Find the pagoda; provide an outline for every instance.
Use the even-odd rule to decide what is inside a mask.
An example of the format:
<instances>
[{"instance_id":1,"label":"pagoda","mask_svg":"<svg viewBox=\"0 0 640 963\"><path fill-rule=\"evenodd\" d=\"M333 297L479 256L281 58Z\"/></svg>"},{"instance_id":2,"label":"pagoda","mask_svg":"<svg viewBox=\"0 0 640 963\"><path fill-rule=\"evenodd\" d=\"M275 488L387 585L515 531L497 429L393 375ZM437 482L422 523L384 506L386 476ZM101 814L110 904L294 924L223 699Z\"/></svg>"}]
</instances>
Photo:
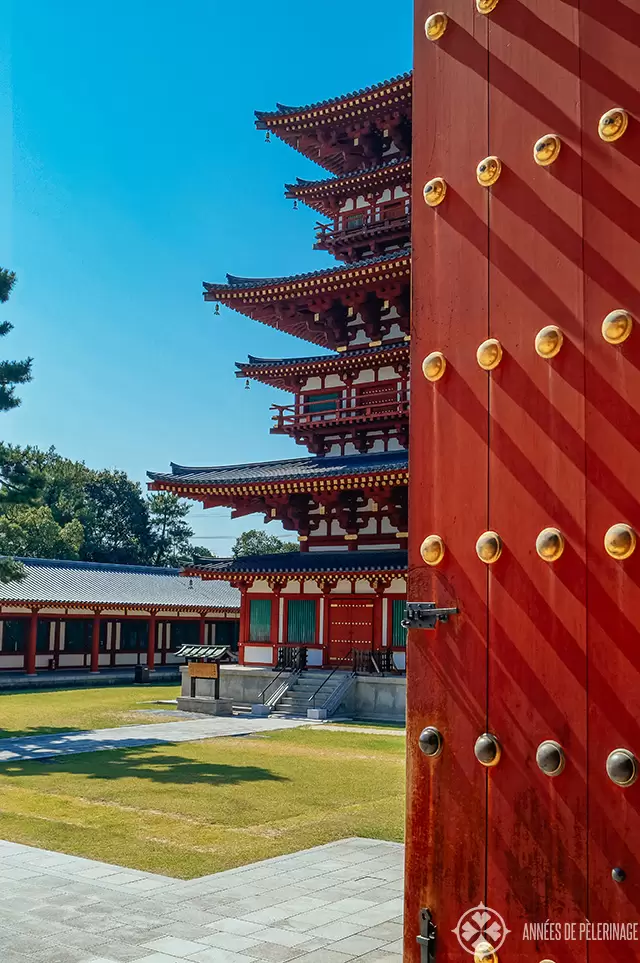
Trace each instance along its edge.
<instances>
[{"instance_id":1,"label":"pagoda","mask_svg":"<svg viewBox=\"0 0 640 963\"><path fill-rule=\"evenodd\" d=\"M234 518L258 513L299 534L299 552L272 555L196 561L183 574L228 581L241 590L240 661L246 665L275 665L288 647L303 648L308 666L350 665L357 654L382 653L377 663L404 669L407 517L410 304L411 73L375 86L314 105L256 113L258 129L282 140L323 168L330 176L286 185L286 196L319 212L315 248L329 252L338 262L331 268L290 277L250 278L227 275L226 283L204 283L204 301L225 305L243 315L331 351L322 355L277 359L252 358L236 365L238 378L255 380L291 392L291 405L273 405L273 433L291 436L308 453L283 461L212 467L188 467L172 464L170 473L149 473L151 489L170 492L202 502L203 507L230 506Z\"/></svg>"}]
</instances>

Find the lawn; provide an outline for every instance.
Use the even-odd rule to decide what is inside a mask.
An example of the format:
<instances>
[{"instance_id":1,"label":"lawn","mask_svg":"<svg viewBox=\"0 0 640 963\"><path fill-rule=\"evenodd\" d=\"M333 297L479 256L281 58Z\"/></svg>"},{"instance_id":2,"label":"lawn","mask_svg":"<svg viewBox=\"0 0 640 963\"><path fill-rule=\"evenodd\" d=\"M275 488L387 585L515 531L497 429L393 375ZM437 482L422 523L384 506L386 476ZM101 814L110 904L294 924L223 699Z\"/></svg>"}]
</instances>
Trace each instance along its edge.
<instances>
[{"instance_id":1,"label":"lawn","mask_svg":"<svg viewBox=\"0 0 640 963\"><path fill-rule=\"evenodd\" d=\"M404 814L404 736L328 731L323 726L280 731L259 736L219 739L159 747L78 754L40 762L13 762L0 765L0 838L182 878L191 878L351 836L402 841Z\"/></svg>"},{"instance_id":2,"label":"lawn","mask_svg":"<svg viewBox=\"0 0 640 963\"><path fill-rule=\"evenodd\" d=\"M8 692L0 694L0 738L26 734L37 735L75 730L98 729L134 724L157 723L163 717L140 710L155 710L159 712L170 707L152 704L157 700L175 699L179 694L179 686L129 686L15 693Z\"/></svg>"}]
</instances>

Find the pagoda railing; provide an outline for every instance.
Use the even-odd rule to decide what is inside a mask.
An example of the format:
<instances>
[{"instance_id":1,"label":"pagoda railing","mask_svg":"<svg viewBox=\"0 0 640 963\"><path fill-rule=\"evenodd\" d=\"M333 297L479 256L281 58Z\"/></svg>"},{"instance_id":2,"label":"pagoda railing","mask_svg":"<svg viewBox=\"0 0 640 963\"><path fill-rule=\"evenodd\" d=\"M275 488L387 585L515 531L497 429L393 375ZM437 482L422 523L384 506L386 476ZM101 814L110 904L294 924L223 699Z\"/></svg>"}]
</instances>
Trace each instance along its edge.
<instances>
[{"instance_id":1,"label":"pagoda railing","mask_svg":"<svg viewBox=\"0 0 640 963\"><path fill-rule=\"evenodd\" d=\"M316 247L322 248L326 245L333 245L340 241L351 242L360 239L364 240L373 233L401 231L399 232L409 232L410 218L407 213L397 217L374 219L364 213L356 225L350 227L347 223L341 228L335 229L334 224L316 223Z\"/></svg>"},{"instance_id":2,"label":"pagoda railing","mask_svg":"<svg viewBox=\"0 0 640 963\"><path fill-rule=\"evenodd\" d=\"M372 420L403 418L408 417L409 405L409 393L403 390L392 397L381 397L365 401L361 399L356 403L344 403L340 400L336 400L334 406L318 411L318 402L310 401L298 406L294 405L286 406L272 405L271 410L275 412L273 416L274 425L272 430L275 432L327 425L345 425Z\"/></svg>"}]
</instances>

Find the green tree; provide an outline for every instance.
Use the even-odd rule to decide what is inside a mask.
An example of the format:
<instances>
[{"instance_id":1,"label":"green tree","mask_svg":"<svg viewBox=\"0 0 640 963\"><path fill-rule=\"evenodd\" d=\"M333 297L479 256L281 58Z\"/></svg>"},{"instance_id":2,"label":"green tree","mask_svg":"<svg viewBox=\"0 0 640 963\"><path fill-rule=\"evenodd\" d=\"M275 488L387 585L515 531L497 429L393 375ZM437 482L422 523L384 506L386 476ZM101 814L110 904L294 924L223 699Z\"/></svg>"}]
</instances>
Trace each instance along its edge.
<instances>
[{"instance_id":1,"label":"green tree","mask_svg":"<svg viewBox=\"0 0 640 963\"><path fill-rule=\"evenodd\" d=\"M185 520L190 510L190 505L173 493L160 492L152 494L147 497L151 534L153 542L153 564L159 566L177 566L189 561L193 553L190 543L194 531Z\"/></svg>"},{"instance_id":2,"label":"green tree","mask_svg":"<svg viewBox=\"0 0 640 963\"><path fill-rule=\"evenodd\" d=\"M81 510L80 520L83 526L85 539L81 554L83 559L100 562L110 562L122 564L148 564L152 556L153 544L148 509L140 484L129 479L125 472L116 470L104 470L98 472L90 471L84 487L84 503Z\"/></svg>"},{"instance_id":3,"label":"green tree","mask_svg":"<svg viewBox=\"0 0 640 963\"><path fill-rule=\"evenodd\" d=\"M32 504L38 495L40 483L38 478L30 475L25 465L11 459L3 461L0 453L0 511L4 511L8 505ZM0 361L0 412L9 411L19 406L22 400L16 395L16 387L30 381L32 377L32 359L28 358L21 361L12 360ZM0 582L7 582L20 579L24 576L24 568L11 558L0 558ZM16 281L15 273L4 268L0 268L0 303L4 304L8 301ZM0 337L5 337L14 326L7 320L0 322ZM5 543L0 534L0 554L5 555L11 554L10 543Z\"/></svg>"},{"instance_id":4,"label":"green tree","mask_svg":"<svg viewBox=\"0 0 640 963\"><path fill-rule=\"evenodd\" d=\"M209 558L217 558L216 554L210 551L207 547L203 546L195 545L191 545L190 548L191 557L194 558L208 559Z\"/></svg>"},{"instance_id":5,"label":"green tree","mask_svg":"<svg viewBox=\"0 0 640 963\"><path fill-rule=\"evenodd\" d=\"M0 361L0 411L8 411L20 405L21 401L15 394L16 386L24 384L32 379L32 358L21 361ZM15 273L0 267L0 303L6 303L9 299L16 280ZM4 337L13 329L13 325L8 321L1 321L0 326L0 337Z\"/></svg>"},{"instance_id":6,"label":"green tree","mask_svg":"<svg viewBox=\"0 0 640 963\"><path fill-rule=\"evenodd\" d=\"M232 548L233 557L294 552L299 551L298 544L289 542L277 536L264 533L254 529L242 533L235 542Z\"/></svg>"},{"instance_id":7,"label":"green tree","mask_svg":"<svg viewBox=\"0 0 640 963\"><path fill-rule=\"evenodd\" d=\"M48 506L13 506L0 516L0 542L4 551L13 555L44 558L76 559L83 541L84 535L81 523L76 519L62 526L56 522Z\"/></svg>"}]
</instances>

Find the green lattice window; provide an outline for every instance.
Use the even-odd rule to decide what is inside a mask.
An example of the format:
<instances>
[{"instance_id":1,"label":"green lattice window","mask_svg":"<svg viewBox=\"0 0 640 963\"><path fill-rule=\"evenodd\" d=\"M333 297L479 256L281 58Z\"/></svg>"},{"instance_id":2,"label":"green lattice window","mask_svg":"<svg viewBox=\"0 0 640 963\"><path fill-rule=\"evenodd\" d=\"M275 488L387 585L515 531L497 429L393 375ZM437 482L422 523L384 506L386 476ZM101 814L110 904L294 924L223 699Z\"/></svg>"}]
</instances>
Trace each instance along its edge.
<instances>
[{"instance_id":1,"label":"green lattice window","mask_svg":"<svg viewBox=\"0 0 640 963\"><path fill-rule=\"evenodd\" d=\"M406 636L407 630L401 625L402 621L405 617L405 610L406 604L405 600L392 600L392 627L391 625L392 646L398 648L406 646Z\"/></svg>"},{"instance_id":2,"label":"green lattice window","mask_svg":"<svg viewBox=\"0 0 640 963\"><path fill-rule=\"evenodd\" d=\"M288 601L287 636L287 642L294 644L314 644L316 640L316 599L293 599Z\"/></svg>"},{"instance_id":3,"label":"green lattice window","mask_svg":"<svg viewBox=\"0 0 640 963\"><path fill-rule=\"evenodd\" d=\"M272 601L269 599L250 599L250 612L249 641L254 642L261 642L270 641L271 631L271 613Z\"/></svg>"}]
</instances>

